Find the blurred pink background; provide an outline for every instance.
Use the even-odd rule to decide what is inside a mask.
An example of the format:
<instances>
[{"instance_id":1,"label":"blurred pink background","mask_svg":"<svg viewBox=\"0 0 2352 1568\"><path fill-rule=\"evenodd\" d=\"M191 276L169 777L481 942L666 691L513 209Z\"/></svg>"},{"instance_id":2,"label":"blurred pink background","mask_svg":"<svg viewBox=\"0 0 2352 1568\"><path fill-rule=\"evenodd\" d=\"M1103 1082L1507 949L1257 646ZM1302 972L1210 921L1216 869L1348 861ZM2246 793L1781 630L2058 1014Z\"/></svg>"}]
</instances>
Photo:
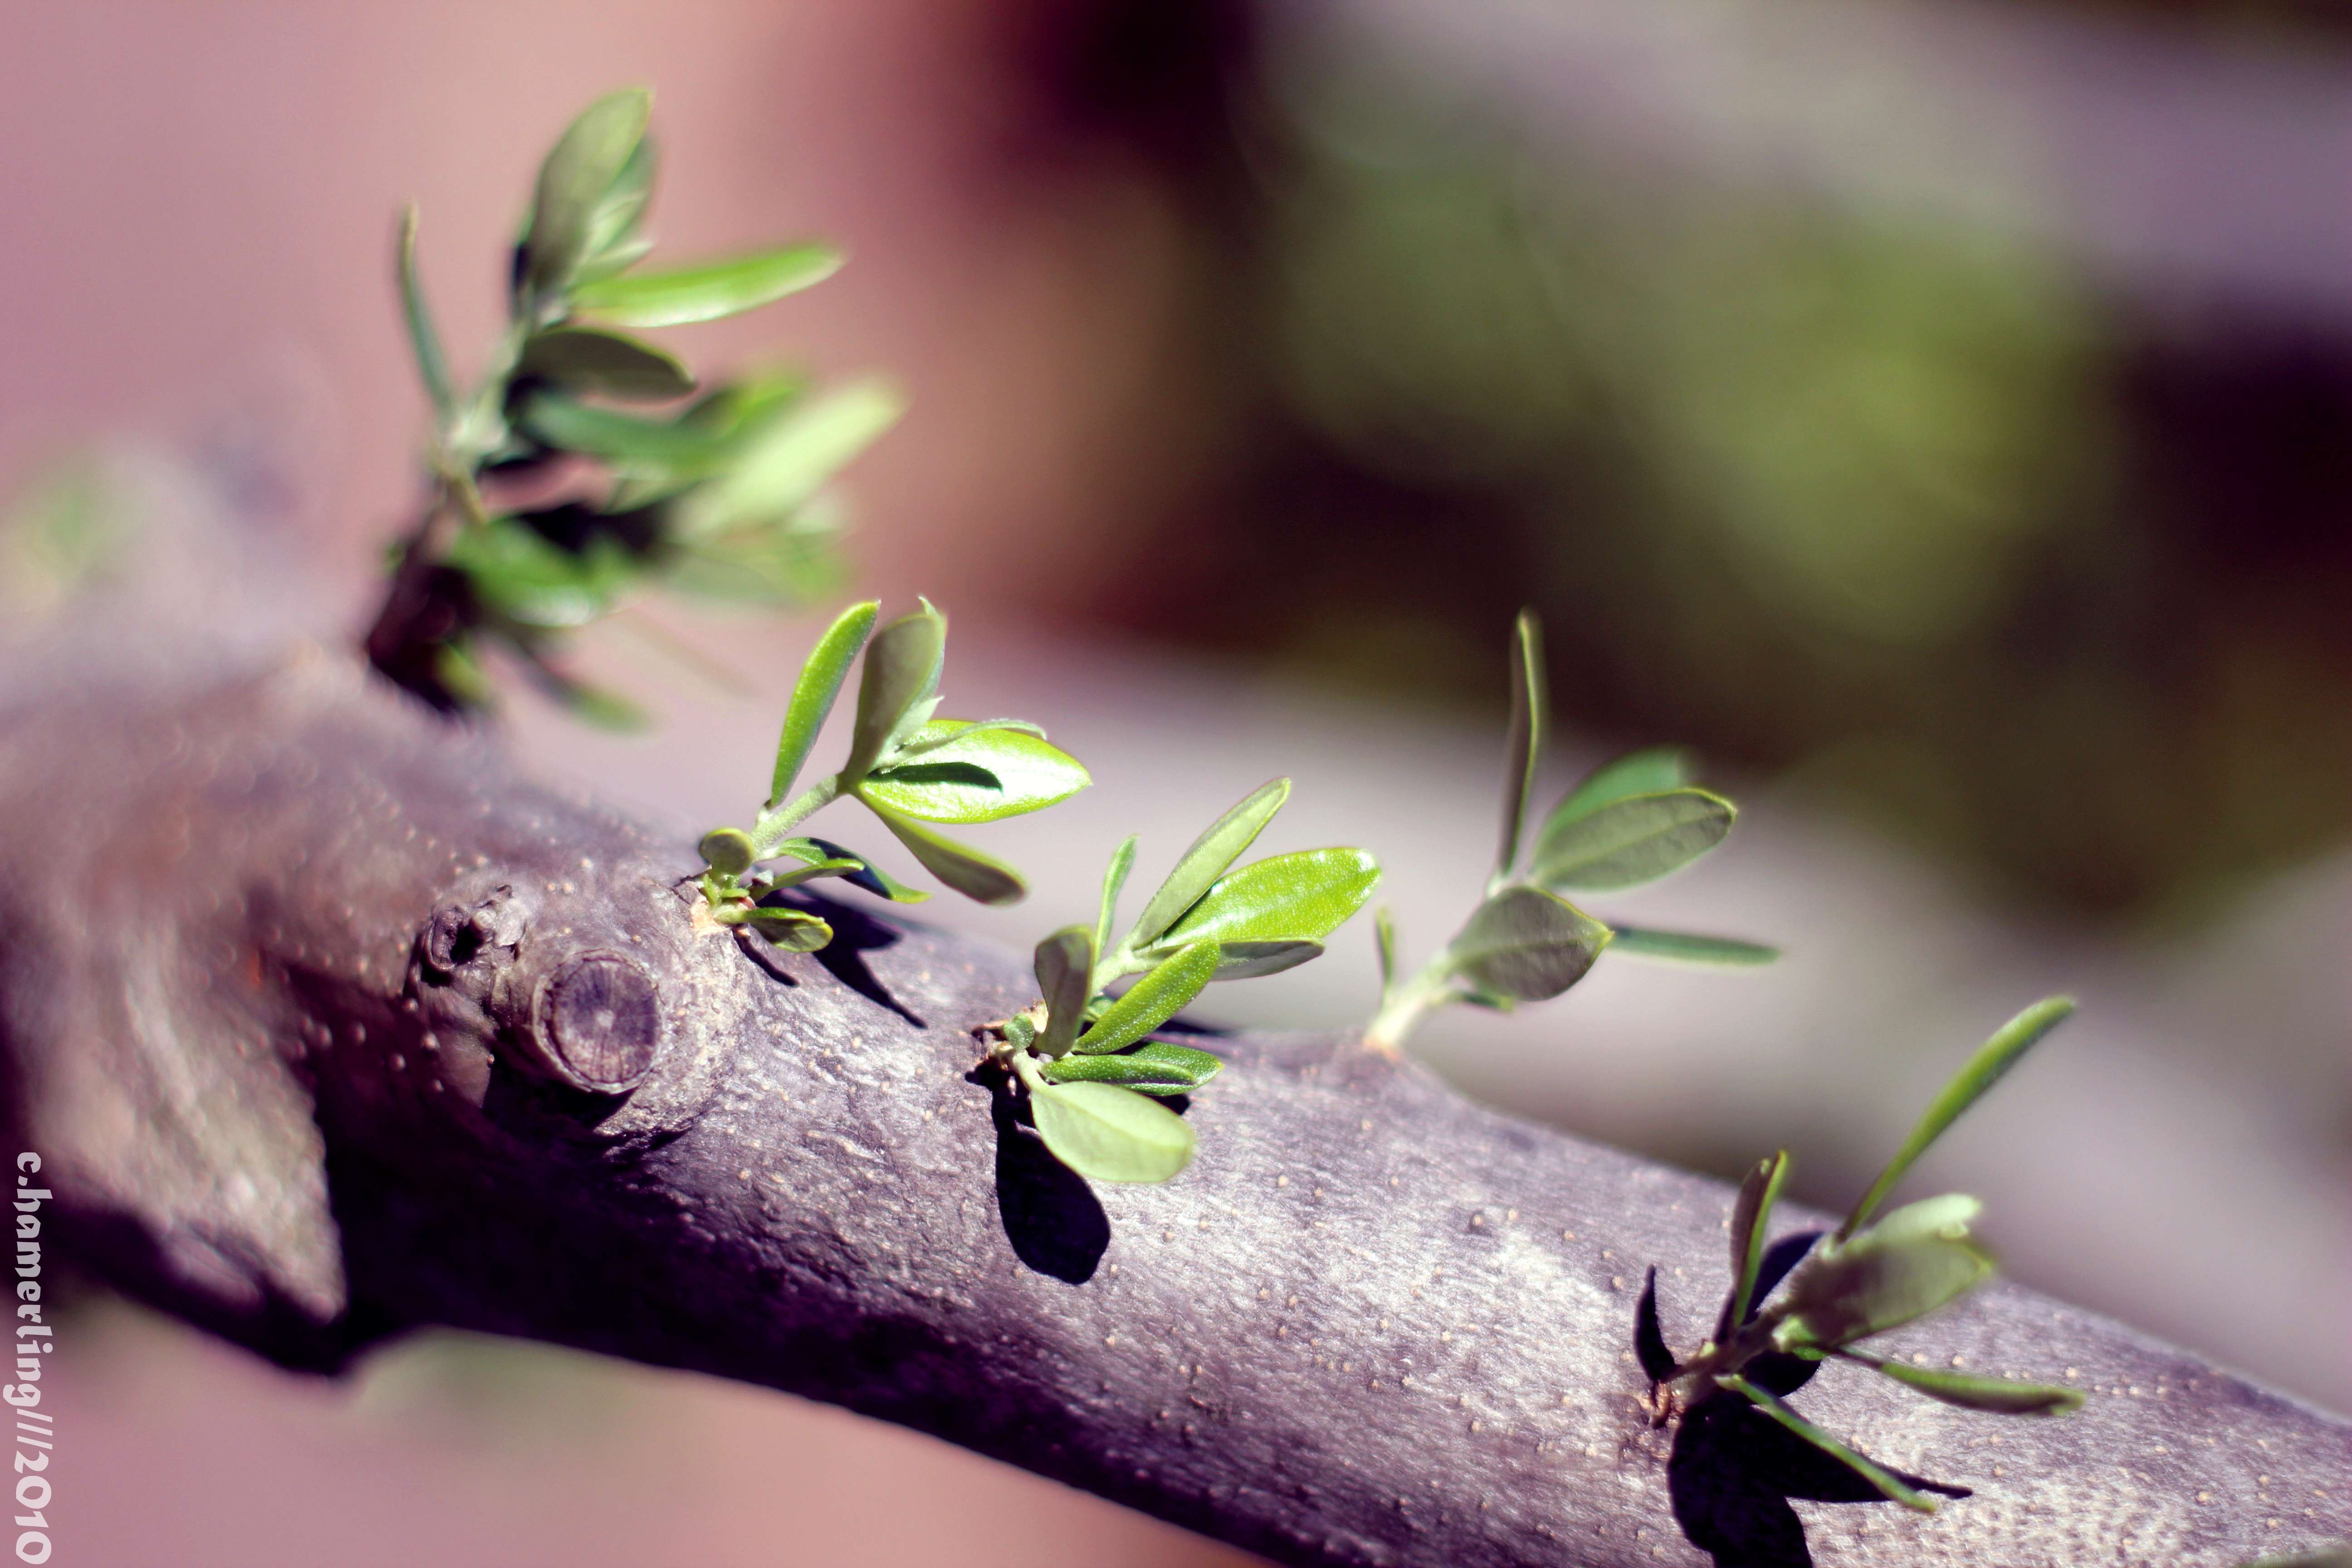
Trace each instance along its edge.
<instances>
[{"instance_id":1,"label":"blurred pink background","mask_svg":"<svg viewBox=\"0 0 2352 1568\"><path fill-rule=\"evenodd\" d=\"M394 214L420 203L422 271L461 363L499 321L501 255L540 153L582 103L621 82L652 83L665 167L654 226L670 257L817 235L849 249L839 278L747 320L667 335L716 369L768 357L896 378L913 411L850 475L859 593L935 596L956 616L955 695L1044 720L1093 766L1098 787L1044 821L991 830L1037 883L1020 921L940 911L1000 942L1089 910L1103 852L1135 827L1167 854L1218 804L1280 768L1301 781L1279 845L1370 844L1422 952L1473 895L1500 742L1502 627L1523 600L1546 607L1566 718L1548 789L1622 743L1699 742L1748 808L1738 842L1643 910L1784 942L1779 971L1739 979L1608 967L1554 1009L1441 1019L1420 1053L1468 1091L1588 1134L1718 1172L1785 1141L1814 1201L1865 1173L1952 1057L2032 995L2076 989L2085 1019L1943 1150L1928 1175L1985 1194L2013 1273L2342 1409L2352 1403L2352 1085L2341 950L2352 925L2352 40L2310 5L1831 3L949 0L306 5L0 0L0 488L31 487L80 452L164 453L190 509L266 529L319 588L275 608L287 625L344 639L372 613L381 550L417 505L422 410L390 289ZM392 1346L341 1384L287 1376L121 1303L93 1297L61 1337L60 1563L1203 1563L1237 1559L1192 1537L924 1439L762 1391L451 1335ZM654 620L735 671L732 694L657 658L617 624L582 638L581 663L662 712L652 740L588 735L526 697L511 719L540 767L696 832L753 778L811 623L649 609ZM1369 937L1211 1013L1243 1023L1338 1025L1370 1007ZM661 735L711 735L682 773Z\"/></svg>"}]
</instances>

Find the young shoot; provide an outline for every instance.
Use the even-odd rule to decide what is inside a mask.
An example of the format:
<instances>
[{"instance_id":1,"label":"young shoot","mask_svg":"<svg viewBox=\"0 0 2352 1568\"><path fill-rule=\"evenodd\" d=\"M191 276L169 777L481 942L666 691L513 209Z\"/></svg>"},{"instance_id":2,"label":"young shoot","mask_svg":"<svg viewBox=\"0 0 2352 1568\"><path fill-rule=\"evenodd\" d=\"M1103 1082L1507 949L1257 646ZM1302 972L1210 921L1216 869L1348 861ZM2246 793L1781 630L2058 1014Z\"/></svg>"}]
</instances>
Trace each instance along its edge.
<instances>
[{"instance_id":1,"label":"young shoot","mask_svg":"<svg viewBox=\"0 0 2352 1568\"><path fill-rule=\"evenodd\" d=\"M1532 611L1521 612L1511 645L1511 711L1499 847L1483 900L1453 940L1409 977L1397 969L1395 927L1385 908L1376 917L1383 986L1381 1005L1366 1034L1370 1043L1394 1052L1431 1010L1460 1001L1508 1012L1520 1002L1556 997L1581 979L1604 950L1641 958L1703 965L1755 966L1775 961L1777 951L1753 942L1602 921L1568 900L1566 893L1615 892L1655 881L1692 863L1726 839L1738 815L1730 800L1693 785L1685 756L1673 749L1644 750L1603 765L1573 788L1545 818L1522 862L1523 829L1542 743L1546 708L1539 622Z\"/></svg>"},{"instance_id":2,"label":"young shoot","mask_svg":"<svg viewBox=\"0 0 2352 1568\"><path fill-rule=\"evenodd\" d=\"M372 662L387 677L445 712L485 707L490 689L477 656L486 637L513 653L538 684L592 721L634 723L628 703L574 680L557 661L562 635L618 608L627 595L647 585L746 602L802 602L830 585L825 551L838 517L823 487L898 416L898 396L873 382L819 395L799 375L772 372L706 387L677 355L632 331L716 320L764 305L829 277L843 258L825 244L800 243L667 270L638 270L654 245L645 226L656 173L646 90L631 88L598 99L571 124L544 160L511 257L508 323L471 386L460 387L435 326L416 267L416 210L404 215L395 267L408 335L433 416L427 459L434 492L424 519L394 552L393 586L366 643Z\"/></svg>"},{"instance_id":3,"label":"young shoot","mask_svg":"<svg viewBox=\"0 0 2352 1568\"><path fill-rule=\"evenodd\" d=\"M778 947L806 952L829 943L833 929L819 915L775 901L782 890L821 878L835 877L896 902L921 901L929 895L900 885L861 852L794 832L802 822L837 799L853 798L873 814L935 879L980 903L1008 906L1026 896L1026 885L1014 868L932 829L928 824L981 824L1036 811L1066 799L1091 782L1082 764L1047 742L1039 726L1012 718L972 721L936 718L947 628L945 617L929 605L875 630L879 605L870 601L851 605L826 629L801 669L785 714L765 805L750 828L713 828L698 845L707 865L698 883L713 920L754 931ZM861 648L864 654L853 733L842 767L793 792Z\"/></svg>"},{"instance_id":4,"label":"young shoot","mask_svg":"<svg viewBox=\"0 0 2352 1568\"><path fill-rule=\"evenodd\" d=\"M1948 1194L1911 1203L1872 1222L1872 1215L1928 1147L2038 1042L2074 1010L2072 1000L2058 996L2033 1005L2002 1026L1937 1095L1902 1147L1834 1232L1794 1234L1768 1243L1770 1217L1790 1163L1785 1150L1759 1163L1743 1182L1731 1219L1730 1285L1713 1334L1686 1363L1675 1360L1659 1325L1654 1267L1637 1304L1633 1348L1654 1389L1690 1387L1693 1398L1738 1397L1854 1470L1887 1499L1929 1512L1937 1505L1927 1492L1809 1423L1784 1402L1828 1358L1859 1364L1937 1401L1997 1415L2059 1415L2079 1407L2083 1395L2073 1389L1920 1366L1857 1349L1859 1342L1928 1316L1990 1277L1995 1264L1969 1232L1982 1205L1970 1195Z\"/></svg>"},{"instance_id":5,"label":"young shoot","mask_svg":"<svg viewBox=\"0 0 2352 1568\"><path fill-rule=\"evenodd\" d=\"M1046 1149L1081 1176L1102 1181L1155 1183L1170 1180L1188 1164L1195 1149L1192 1129L1158 1099L1188 1094L1219 1071L1220 1059L1207 1051L1150 1037L1210 984L1276 973L1320 955L1327 937L1361 908L1379 880L1379 866L1366 850L1341 847L1277 855L1231 869L1287 799L1290 781L1277 778L1241 801L1197 838L1116 943L1111 941L1120 895L1139 843L1132 836L1114 853L1104 880L1097 922L1056 931L1037 945L1034 966L1042 1000L1018 1016L980 1026L992 1059L1011 1074ZM1107 988L1129 975L1140 976L1116 1000Z\"/></svg>"}]
</instances>

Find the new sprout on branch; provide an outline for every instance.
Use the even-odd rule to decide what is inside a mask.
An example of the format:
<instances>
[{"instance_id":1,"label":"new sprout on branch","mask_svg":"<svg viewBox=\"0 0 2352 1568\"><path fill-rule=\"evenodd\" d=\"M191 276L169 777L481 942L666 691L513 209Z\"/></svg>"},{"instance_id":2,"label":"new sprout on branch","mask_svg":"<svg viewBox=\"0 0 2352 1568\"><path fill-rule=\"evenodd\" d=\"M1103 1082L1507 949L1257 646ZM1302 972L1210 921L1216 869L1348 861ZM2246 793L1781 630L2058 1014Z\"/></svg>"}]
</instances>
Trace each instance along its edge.
<instances>
[{"instance_id":1,"label":"new sprout on branch","mask_svg":"<svg viewBox=\"0 0 2352 1568\"><path fill-rule=\"evenodd\" d=\"M1385 908L1376 917L1384 991L1367 1039L1394 1051L1432 1008L1459 1001L1507 1011L1520 1002L1556 997L1582 978L1603 950L1671 962L1740 966L1768 963L1779 955L1770 948L1748 942L1603 922L1562 895L1622 890L1659 879L1688 865L1727 837L1738 812L1729 800L1694 785L1681 752L1663 748L1631 754L1599 769L1569 793L1544 820L1522 869L1520 850L1528 798L1540 756L1546 707L1539 623L1530 610L1517 619L1512 644L1511 715L1499 848L1483 900L1454 939L1413 975L1402 976L1397 968L1395 927Z\"/></svg>"},{"instance_id":2,"label":"new sprout on branch","mask_svg":"<svg viewBox=\"0 0 2352 1568\"><path fill-rule=\"evenodd\" d=\"M1025 896L1027 887L1014 868L928 827L927 823L981 824L1040 810L1066 799L1091 782L1082 764L1047 742L1040 727L1013 718L971 721L935 718L947 632L945 617L929 605L875 631L878 605L867 601L848 607L826 630L803 666L785 714L765 805L751 828L713 828L698 846L707 866L698 884L714 920L754 931L778 947L812 952L832 941L832 928L821 916L778 901L783 889L830 876L898 902L919 901L929 896L896 882L862 853L793 831L803 820L840 797L855 799L878 818L930 874L951 889L986 905L1009 905ZM865 650L853 735L844 765L793 795L794 786L861 649Z\"/></svg>"},{"instance_id":3,"label":"new sprout on branch","mask_svg":"<svg viewBox=\"0 0 2352 1568\"><path fill-rule=\"evenodd\" d=\"M803 601L830 584L825 549L839 522L823 487L898 416L898 395L871 381L817 395L798 374L769 372L705 388L677 355L628 331L716 320L761 306L827 278L842 261L832 247L803 243L667 271L635 271L653 246L645 226L656 165L646 90L629 88L596 100L574 121L545 159L512 258L508 324L470 390L457 385L428 308L415 265L416 210L404 216L396 262L407 331L434 417L428 460L435 493L422 522L394 551L393 587L366 642L371 661L388 678L445 711L483 707L491 693L478 656L483 637L502 645L540 685L591 720L633 723L635 711L622 700L581 685L556 660L562 635L618 608L626 595L648 585L752 603ZM528 493L502 500L508 480L527 479ZM668 405L666 413L625 412L613 405Z\"/></svg>"},{"instance_id":4,"label":"new sprout on branch","mask_svg":"<svg viewBox=\"0 0 2352 1568\"><path fill-rule=\"evenodd\" d=\"M1192 1157L1195 1135L1183 1119L1152 1099L1189 1094L1220 1069L1220 1060L1208 1051L1150 1038L1210 983L1273 974L1319 956L1328 935L1361 908L1380 879L1377 862L1361 848L1336 847L1282 854L1230 870L1286 800L1291 784L1286 778L1261 786L1196 838L1116 945L1112 942L1118 901L1137 851L1134 836L1119 845L1106 873L1097 923L1058 931L1037 945L1034 964L1042 999L1024 1014L980 1027L993 1042L989 1051L1027 1098L1034 1124L1047 1150L1080 1175L1105 1181L1163 1182L1180 1173ZM1107 987L1135 973L1141 977L1115 1000Z\"/></svg>"},{"instance_id":5,"label":"new sprout on branch","mask_svg":"<svg viewBox=\"0 0 2352 1568\"><path fill-rule=\"evenodd\" d=\"M1937 1095L1899 1151L1833 1233L1801 1233L1769 1241L1769 1219L1790 1165L1786 1150L1759 1163L1744 1181L1731 1216L1730 1287L1712 1335L1686 1363L1675 1359L1658 1322L1654 1266L1636 1307L1635 1355L1654 1385L1692 1387L1696 1399L1744 1397L1780 1425L1846 1466L1889 1500L1932 1512L1931 1485L1892 1472L1808 1422L1784 1402L1829 1358L1858 1363L1940 1402L2000 1415L2053 1415L2070 1413L2083 1402L2077 1390L1920 1366L1855 1349L1859 1342L1928 1316L1991 1276L1995 1264L1969 1234L1980 1202L1957 1193L1912 1203L1870 1223L1878 1207L1930 1145L2074 1007L2071 999L2052 997L2024 1010L1995 1034Z\"/></svg>"}]
</instances>

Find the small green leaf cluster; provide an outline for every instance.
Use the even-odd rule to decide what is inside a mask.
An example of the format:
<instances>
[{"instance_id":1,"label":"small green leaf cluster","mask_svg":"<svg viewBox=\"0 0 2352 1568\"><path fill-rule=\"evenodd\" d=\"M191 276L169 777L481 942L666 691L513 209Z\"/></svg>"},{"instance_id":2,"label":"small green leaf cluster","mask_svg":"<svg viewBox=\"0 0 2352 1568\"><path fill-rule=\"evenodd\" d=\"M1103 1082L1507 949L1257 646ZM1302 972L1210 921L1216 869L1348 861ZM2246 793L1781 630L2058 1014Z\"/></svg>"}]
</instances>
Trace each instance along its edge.
<instances>
[{"instance_id":1,"label":"small green leaf cluster","mask_svg":"<svg viewBox=\"0 0 2352 1568\"><path fill-rule=\"evenodd\" d=\"M1520 844L1541 746L1547 705L1538 620L1530 610L1517 619L1512 643L1511 720L1499 848L1485 897L1454 938L1417 973L1404 978L1397 971L1395 927L1385 909L1377 916L1383 999L1366 1037L1393 1050L1432 1008L1457 1001L1507 1011L1518 1003L1556 997L1583 978L1603 950L1671 962L1740 966L1771 963L1776 950L1746 942L1603 922L1568 900L1566 893L1613 892L1652 882L1682 868L1725 841L1738 815L1730 800L1693 785L1685 755L1669 748L1635 752L1600 768L1570 791L1544 819L1523 862Z\"/></svg>"},{"instance_id":2,"label":"small green leaf cluster","mask_svg":"<svg viewBox=\"0 0 2352 1568\"><path fill-rule=\"evenodd\" d=\"M2003 1026L1939 1092L1902 1147L1836 1230L1825 1237L1799 1236L1768 1247L1768 1225L1790 1166L1786 1150L1760 1163L1743 1182L1731 1221L1731 1284L1713 1336L1686 1363L1675 1361L1659 1326L1654 1267L1636 1309L1635 1354L1654 1384L1693 1384L1704 1392L1746 1397L1774 1420L1851 1468L1889 1500L1932 1512L1934 1499L1797 1415L1783 1400L1827 1358L1860 1363L1934 1400L1999 1415L2058 1415L2079 1407L2083 1395L2072 1389L1923 1367L1856 1350L1857 1342L1934 1313L1992 1275L1995 1263L1969 1233L1981 1204L1967 1194L1947 1194L1906 1205L1871 1223L1873 1214L1929 1146L2074 1008L2070 998L2037 1002Z\"/></svg>"},{"instance_id":3,"label":"small green leaf cluster","mask_svg":"<svg viewBox=\"0 0 2352 1568\"><path fill-rule=\"evenodd\" d=\"M516 654L541 684L592 720L630 721L627 704L579 684L554 662L560 635L607 614L643 585L753 602L801 601L827 584L826 545L837 524L822 488L898 416L898 395L871 382L818 395L797 374L763 374L706 387L678 357L634 331L718 320L761 306L825 279L841 265L839 252L820 243L786 246L671 270L638 271L654 245L645 227L656 170L646 90L628 88L590 104L546 155L512 258L509 323L475 388L461 394L435 327L415 266L415 209L407 212L399 239L398 277L410 342L433 411L434 508L395 555L395 586L368 645L378 668L446 711L481 706L489 696L475 645L486 634ZM511 509L493 504L497 481L526 475L557 482L553 494Z\"/></svg>"},{"instance_id":4,"label":"small green leaf cluster","mask_svg":"<svg viewBox=\"0 0 2352 1568\"><path fill-rule=\"evenodd\" d=\"M1156 1100L1188 1093L1214 1076L1222 1063L1207 1050L1150 1038L1209 984L1276 973L1320 955L1327 937L1362 906L1378 882L1380 868L1367 851L1348 847L1297 851L1233 868L1287 799L1290 781L1279 778L1255 791L1207 828L1179 860L1122 937L1112 942L1118 900L1136 857L1138 839L1131 836L1115 851L1105 876L1097 923L1058 931L1038 944L1034 965L1042 1000L1024 1014L981 1028L998 1038L991 1053L1027 1097L1034 1124L1048 1152L1084 1177L1113 1182L1163 1183L1185 1168L1195 1149L1192 1127ZM1116 999L1107 988L1130 975L1141 976Z\"/></svg>"},{"instance_id":5,"label":"small green leaf cluster","mask_svg":"<svg viewBox=\"0 0 2352 1568\"><path fill-rule=\"evenodd\" d=\"M865 854L793 831L804 819L838 798L853 798L870 810L930 874L953 889L986 905L1009 905L1026 896L1026 884L1013 868L932 829L929 823L976 824L1032 813L1066 799L1091 782L1083 765L1046 742L1042 728L1020 720L968 721L937 718L947 621L930 604L875 631L879 605L870 601L850 605L826 629L802 668L785 713L765 805L750 828L719 827L705 835L698 847L707 865L698 883L713 920L750 930L788 951L815 951L832 941L831 924L812 912L777 903L772 895L819 878L836 878L897 902L920 901L929 896L895 881ZM793 788L861 649L864 657L849 752L839 769L793 795Z\"/></svg>"}]
</instances>

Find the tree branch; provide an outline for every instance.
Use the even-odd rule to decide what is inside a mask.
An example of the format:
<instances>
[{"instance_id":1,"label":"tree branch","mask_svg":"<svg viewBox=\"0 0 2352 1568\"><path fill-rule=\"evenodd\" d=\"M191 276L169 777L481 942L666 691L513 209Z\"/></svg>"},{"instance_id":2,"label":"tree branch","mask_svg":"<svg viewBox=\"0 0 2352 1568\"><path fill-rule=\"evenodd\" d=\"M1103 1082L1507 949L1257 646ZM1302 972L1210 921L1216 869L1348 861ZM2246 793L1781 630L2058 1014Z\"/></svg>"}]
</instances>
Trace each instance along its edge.
<instances>
[{"instance_id":1,"label":"tree branch","mask_svg":"<svg viewBox=\"0 0 2352 1568\"><path fill-rule=\"evenodd\" d=\"M1999 1421L1923 1401L1853 1369L1828 1369L1794 1403L1884 1462L1976 1492L1930 1518L1890 1507L1789 1509L1824 1484L1717 1406L1654 1427L1629 1349L1633 1300L1654 1261L1674 1342L1699 1340L1724 1287L1727 1189L1492 1113L1343 1037L1228 1038L1229 1068L1192 1106L1200 1158L1169 1187L1089 1189L1043 1154L968 1031L1034 998L1025 964L999 951L828 905L841 939L821 956L778 954L692 919L690 850L515 776L498 752L317 653L254 676L172 690L50 689L12 711L0 760L0 1005L15 1147L40 1152L58 1220L48 1238L121 1287L284 1363L330 1369L383 1334L435 1322L525 1335L772 1385L917 1427L1291 1563L1803 1563L1802 1519L1818 1563L2226 1564L2344 1535L2352 1489L2352 1428L2101 1320L2005 1286L1888 1345L1988 1371L2077 1381L2093 1397L2067 1421Z\"/></svg>"}]
</instances>

